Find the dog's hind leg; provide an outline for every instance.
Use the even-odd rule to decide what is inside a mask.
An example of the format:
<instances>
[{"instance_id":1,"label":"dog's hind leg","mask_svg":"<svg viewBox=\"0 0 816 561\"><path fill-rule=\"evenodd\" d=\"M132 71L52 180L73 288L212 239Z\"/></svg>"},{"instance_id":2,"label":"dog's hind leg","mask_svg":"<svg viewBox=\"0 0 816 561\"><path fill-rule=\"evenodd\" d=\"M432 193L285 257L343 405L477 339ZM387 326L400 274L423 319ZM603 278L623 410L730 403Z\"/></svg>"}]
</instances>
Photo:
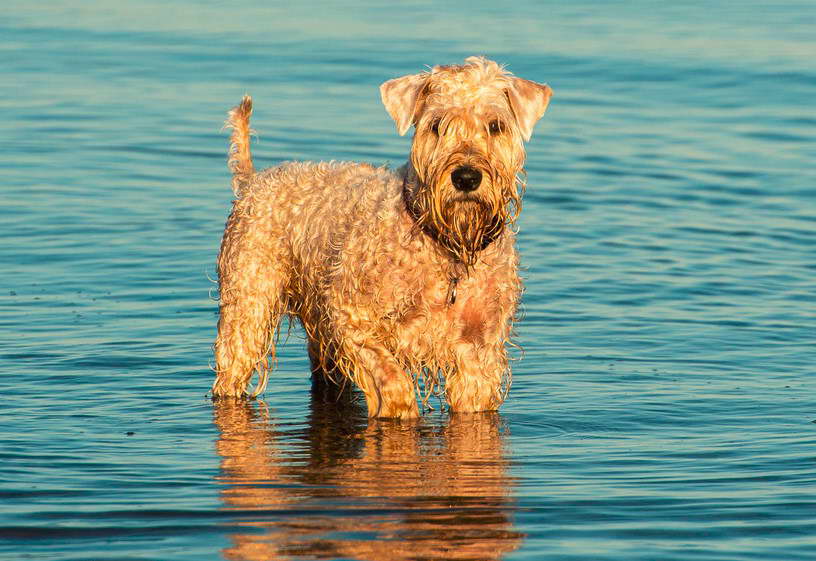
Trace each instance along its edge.
<instances>
[{"instance_id":1,"label":"dog's hind leg","mask_svg":"<svg viewBox=\"0 0 816 561\"><path fill-rule=\"evenodd\" d=\"M216 378L212 388L212 397L255 397L265 389L268 374L275 357L275 338L281 317L287 311L286 288L289 268L282 249L273 247L274 243L269 237L258 233L264 231L256 224L264 218L240 213L237 207L229 218L218 261L220 304L220 314L215 345ZM252 375L257 370L258 381L252 393L246 391Z\"/></svg>"}]
</instances>

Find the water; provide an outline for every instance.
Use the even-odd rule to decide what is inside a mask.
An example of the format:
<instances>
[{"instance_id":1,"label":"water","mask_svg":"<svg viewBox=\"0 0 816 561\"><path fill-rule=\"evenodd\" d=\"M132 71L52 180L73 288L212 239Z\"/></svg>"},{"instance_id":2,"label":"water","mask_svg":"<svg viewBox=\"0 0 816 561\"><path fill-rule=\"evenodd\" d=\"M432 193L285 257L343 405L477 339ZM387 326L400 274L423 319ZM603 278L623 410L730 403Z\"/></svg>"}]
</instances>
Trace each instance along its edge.
<instances>
[{"instance_id":1,"label":"water","mask_svg":"<svg viewBox=\"0 0 816 561\"><path fill-rule=\"evenodd\" d=\"M277 6L267 2L55 2L6 4L0 24L1 242L0 349L0 558L11 560L509 559L522 560L808 560L816 558L816 282L816 73L813 66L815 9L812 3L624 3L410 5ZM526 290L518 340L526 352L515 368L513 391L499 414L458 418L432 411L416 427L367 422L361 411L341 411L310 398L306 354L296 332L282 348L279 367L262 404L214 407L205 397L215 327L214 260L230 201L222 119L245 91L255 96L256 162L266 166L287 159L347 159L400 164L409 149L379 104L377 86L386 79L481 52L508 65L517 75L551 84L557 94L528 148L529 185L519 226Z\"/></svg>"}]
</instances>

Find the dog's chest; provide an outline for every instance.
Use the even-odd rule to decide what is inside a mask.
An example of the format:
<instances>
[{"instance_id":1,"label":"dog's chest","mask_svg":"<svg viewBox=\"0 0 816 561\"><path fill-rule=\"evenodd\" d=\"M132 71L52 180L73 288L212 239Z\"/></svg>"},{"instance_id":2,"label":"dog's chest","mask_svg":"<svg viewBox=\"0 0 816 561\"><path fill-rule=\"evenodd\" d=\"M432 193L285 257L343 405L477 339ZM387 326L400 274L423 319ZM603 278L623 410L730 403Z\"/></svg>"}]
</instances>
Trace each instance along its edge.
<instances>
[{"instance_id":1,"label":"dog's chest","mask_svg":"<svg viewBox=\"0 0 816 561\"><path fill-rule=\"evenodd\" d=\"M499 277L511 271L500 269L495 272L484 271L453 281L446 275L439 274L429 277L412 279L413 290L408 290L391 316L388 327L412 357L420 356L429 362L449 354L453 347L463 344L483 345L501 338L507 318L501 305L504 299L506 308L512 306L513 294L502 298L501 287L511 285Z\"/></svg>"}]
</instances>

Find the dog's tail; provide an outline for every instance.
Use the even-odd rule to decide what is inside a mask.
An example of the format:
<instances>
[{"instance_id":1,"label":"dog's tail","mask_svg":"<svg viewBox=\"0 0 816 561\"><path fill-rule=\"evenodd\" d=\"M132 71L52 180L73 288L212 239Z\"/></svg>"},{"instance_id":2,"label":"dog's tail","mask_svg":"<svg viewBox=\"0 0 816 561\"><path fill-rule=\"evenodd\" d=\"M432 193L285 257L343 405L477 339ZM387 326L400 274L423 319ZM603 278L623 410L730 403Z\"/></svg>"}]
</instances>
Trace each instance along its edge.
<instances>
[{"instance_id":1,"label":"dog's tail","mask_svg":"<svg viewBox=\"0 0 816 561\"><path fill-rule=\"evenodd\" d=\"M249 123L252 110L252 100L249 95L245 95L240 104L229 111L225 128L232 129L228 153L228 168L233 173L232 188L235 195L240 195L243 189L249 182L254 172L254 168L250 151L250 135L254 132L250 128Z\"/></svg>"}]
</instances>

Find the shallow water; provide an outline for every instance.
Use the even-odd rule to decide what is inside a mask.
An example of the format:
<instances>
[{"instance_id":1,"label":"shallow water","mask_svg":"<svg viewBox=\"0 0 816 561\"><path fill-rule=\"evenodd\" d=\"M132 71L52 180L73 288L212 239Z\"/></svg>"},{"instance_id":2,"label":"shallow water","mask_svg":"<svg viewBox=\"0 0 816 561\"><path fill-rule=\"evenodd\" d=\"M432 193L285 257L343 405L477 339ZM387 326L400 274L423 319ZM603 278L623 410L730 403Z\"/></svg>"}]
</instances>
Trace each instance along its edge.
<instances>
[{"instance_id":1,"label":"shallow water","mask_svg":"<svg viewBox=\"0 0 816 561\"><path fill-rule=\"evenodd\" d=\"M10 4L0 22L0 139L2 143L0 343L0 558L50 560L319 559L808 560L816 558L816 355L816 151L815 9L810 1L761 6L727 3L572 3L567 6L402 3L399 8L371 2L320 8L249 1L234 9L217 2L59 2ZM205 398L215 325L214 260L230 201L221 119L246 91L255 96L256 163L267 166L286 159L352 159L399 165L409 149L379 104L377 85L386 79L478 53L508 63L515 74L551 84L557 94L528 148L529 184L518 229L526 289L518 337L525 356L515 365L513 390L499 414L453 417L434 411L414 425L368 422L360 410L333 407L311 397L304 343L296 332L281 349L280 363L262 403L217 407Z\"/></svg>"}]
</instances>

